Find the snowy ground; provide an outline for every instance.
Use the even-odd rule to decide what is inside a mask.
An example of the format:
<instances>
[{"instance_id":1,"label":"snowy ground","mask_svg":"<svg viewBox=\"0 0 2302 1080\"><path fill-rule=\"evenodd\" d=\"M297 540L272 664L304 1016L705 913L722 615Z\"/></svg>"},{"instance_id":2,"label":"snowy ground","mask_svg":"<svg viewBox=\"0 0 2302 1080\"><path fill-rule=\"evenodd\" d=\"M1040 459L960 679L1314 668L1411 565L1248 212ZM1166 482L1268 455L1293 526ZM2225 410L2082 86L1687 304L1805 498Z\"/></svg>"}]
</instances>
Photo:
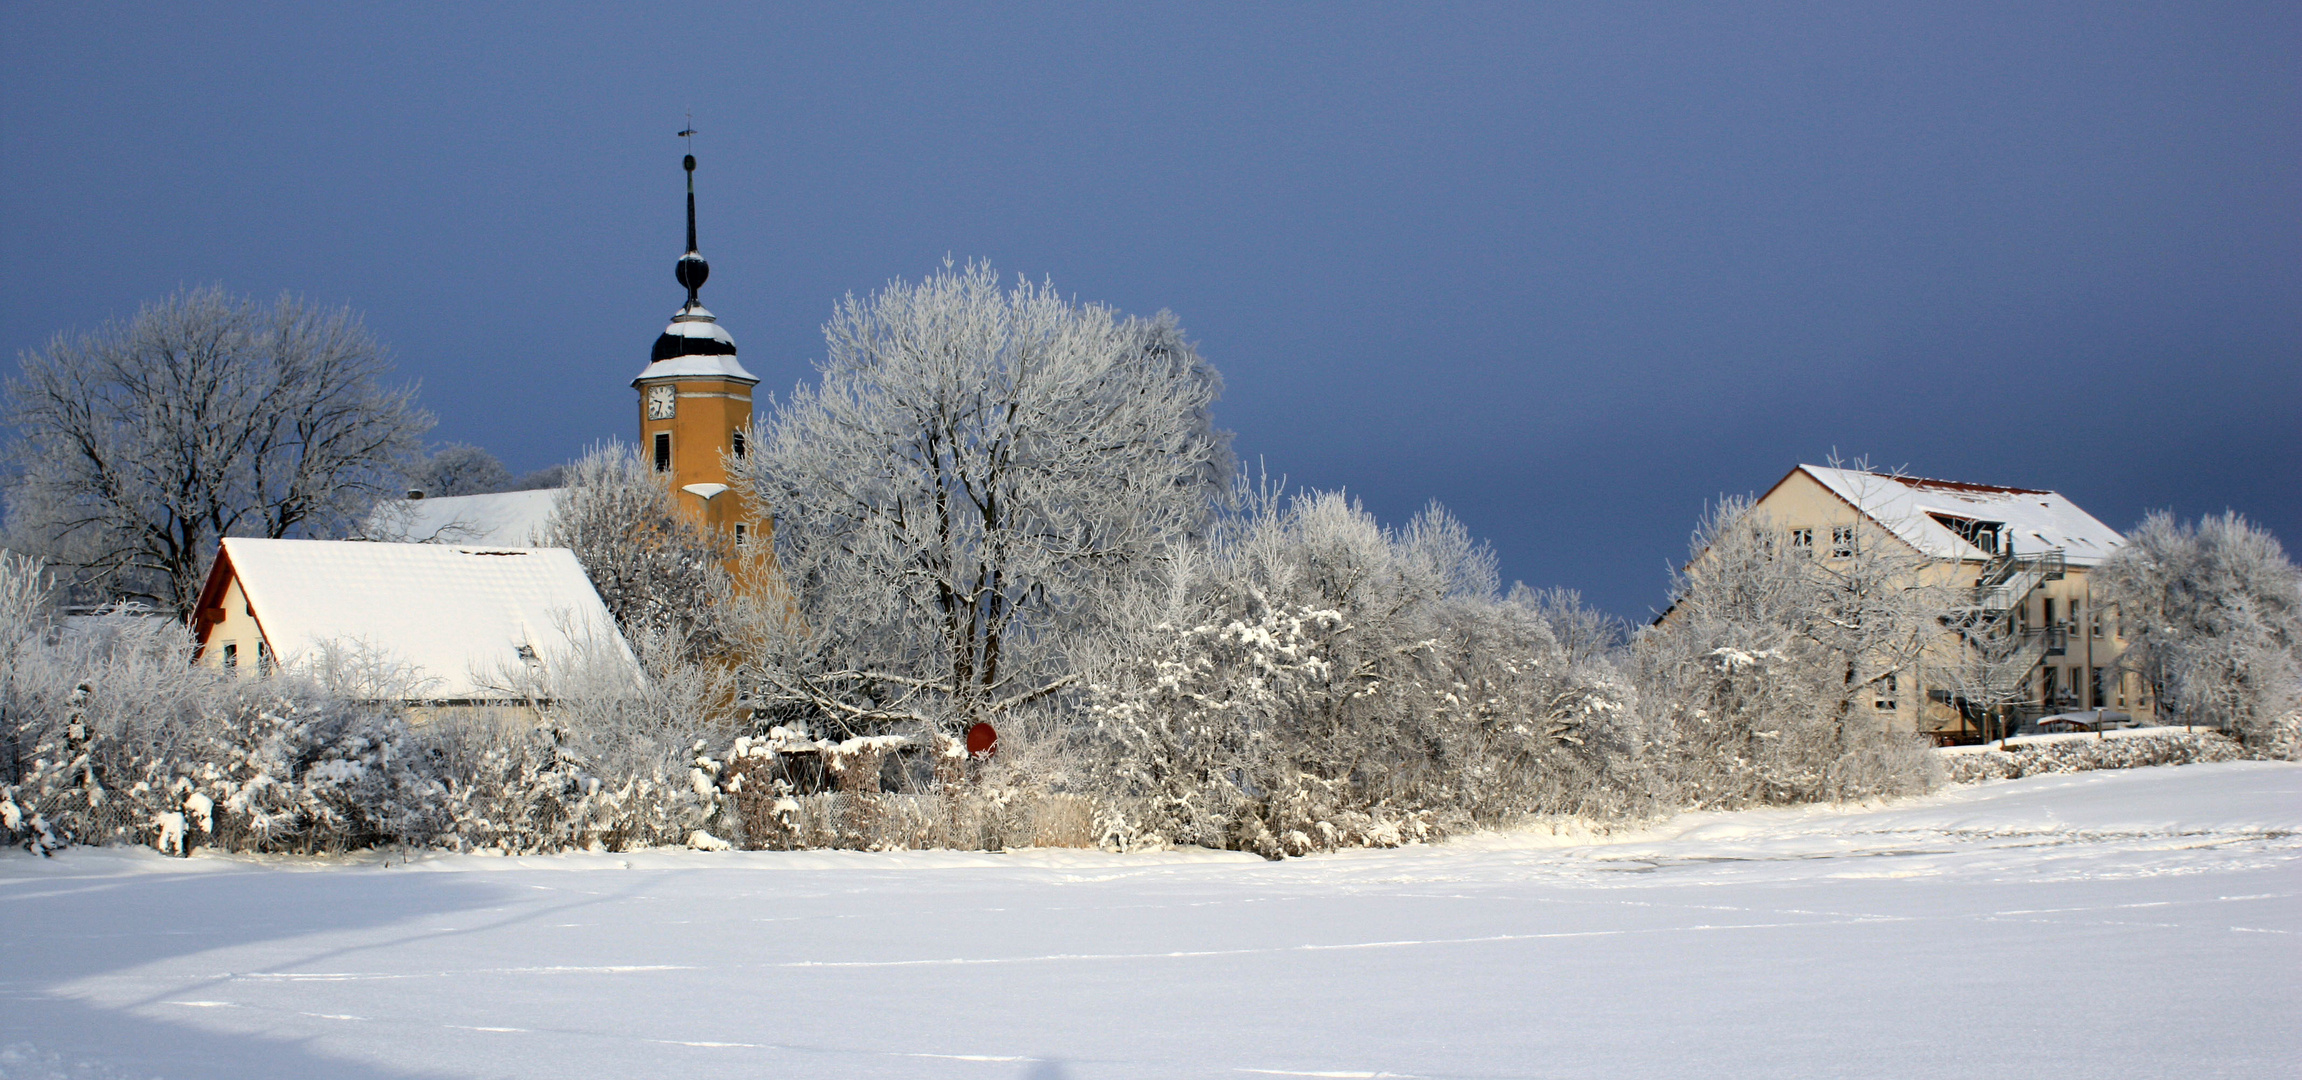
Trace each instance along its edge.
<instances>
[{"instance_id":1,"label":"snowy ground","mask_svg":"<svg viewBox=\"0 0 2302 1080\"><path fill-rule=\"evenodd\" d=\"M1523 834L1269 864L1225 855L657 853L524 859L433 857L408 865L162 857L118 850L0 858L0 1077L711 1077L1666 1076L2298 1076L2302 1067L2302 765L2235 763L2040 777L1949 791L1887 807L1686 815L1652 831L1593 844Z\"/></svg>"}]
</instances>

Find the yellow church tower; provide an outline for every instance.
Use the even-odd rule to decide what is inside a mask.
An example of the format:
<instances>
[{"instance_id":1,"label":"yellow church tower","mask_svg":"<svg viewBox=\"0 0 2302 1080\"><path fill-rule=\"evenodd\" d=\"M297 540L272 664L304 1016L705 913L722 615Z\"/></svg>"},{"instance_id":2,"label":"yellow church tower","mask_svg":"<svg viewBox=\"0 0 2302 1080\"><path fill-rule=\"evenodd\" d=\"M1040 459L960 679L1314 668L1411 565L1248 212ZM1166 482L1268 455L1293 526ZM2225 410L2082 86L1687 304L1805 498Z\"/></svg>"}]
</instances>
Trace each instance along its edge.
<instances>
[{"instance_id":1,"label":"yellow church tower","mask_svg":"<svg viewBox=\"0 0 2302 1080\"><path fill-rule=\"evenodd\" d=\"M769 542L764 515L757 513L747 493L735 487L727 463L747 452L743 441L753 415L752 389L759 381L739 363L731 336L699 302L699 291L710 271L697 246L694 189L695 156L683 157L687 180L687 249L675 265L675 279L688 290L687 300L654 344L650 365L631 383L639 393L640 446L658 473L667 474L681 507L696 523L743 548Z\"/></svg>"}]
</instances>

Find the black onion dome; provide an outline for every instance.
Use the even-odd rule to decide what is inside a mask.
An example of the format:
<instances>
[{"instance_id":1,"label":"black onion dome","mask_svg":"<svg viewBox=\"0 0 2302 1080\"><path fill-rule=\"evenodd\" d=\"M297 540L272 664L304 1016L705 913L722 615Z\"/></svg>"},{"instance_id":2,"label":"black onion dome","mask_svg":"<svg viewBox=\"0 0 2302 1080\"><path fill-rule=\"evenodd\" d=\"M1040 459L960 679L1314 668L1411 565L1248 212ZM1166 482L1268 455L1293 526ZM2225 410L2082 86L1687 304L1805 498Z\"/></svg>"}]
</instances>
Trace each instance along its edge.
<instances>
[{"instance_id":1,"label":"black onion dome","mask_svg":"<svg viewBox=\"0 0 2302 1080\"><path fill-rule=\"evenodd\" d=\"M651 363L685 356L733 356L738 351L731 337L708 312L698 306L682 309L656 341L651 354Z\"/></svg>"}]
</instances>

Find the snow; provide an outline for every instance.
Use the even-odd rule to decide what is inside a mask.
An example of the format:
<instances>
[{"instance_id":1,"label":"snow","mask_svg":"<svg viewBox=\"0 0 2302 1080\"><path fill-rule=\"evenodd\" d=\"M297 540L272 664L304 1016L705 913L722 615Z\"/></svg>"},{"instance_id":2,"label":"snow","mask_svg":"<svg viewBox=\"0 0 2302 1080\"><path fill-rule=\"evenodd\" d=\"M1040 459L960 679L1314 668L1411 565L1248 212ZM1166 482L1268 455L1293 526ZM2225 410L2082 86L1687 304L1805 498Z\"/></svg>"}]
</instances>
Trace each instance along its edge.
<instances>
[{"instance_id":1,"label":"snow","mask_svg":"<svg viewBox=\"0 0 2302 1080\"><path fill-rule=\"evenodd\" d=\"M1800 469L1928 556L1948 559L1987 560L1992 557L1927 515L1938 512L1953 517L2004 523L2014 552L2038 555L2050 548L2061 547L2070 566L2093 566L2123 544L2123 537L2057 492L1986 487L1802 464Z\"/></svg>"},{"instance_id":2,"label":"snow","mask_svg":"<svg viewBox=\"0 0 2302 1080\"><path fill-rule=\"evenodd\" d=\"M698 307L683 309L683 317L676 317L662 332L666 335L683 338L711 340L730 345L734 344L731 335L717 322L708 310Z\"/></svg>"},{"instance_id":3,"label":"snow","mask_svg":"<svg viewBox=\"0 0 2302 1080\"><path fill-rule=\"evenodd\" d=\"M527 546L539 542L562 489L553 488L475 495L435 497L389 501L378 505L362 528L368 539L404 543L447 543Z\"/></svg>"},{"instance_id":4,"label":"snow","mask_svg":"<svg viewBox=\"0 0 2302 1080\"><path fill-rule=\"evenodd\" d=\"M2302 767L2286 763L2232 763L2050 776L1966 787L1887 805L1688 814L1631 834L1536 830L1272 863L1220 852L790 853L678 850L538 857L166 858L143 849L0 856L2 1067L29 1061L59 1075L207 1077L710 1077L1729 1076L2293 1076L2302 1053Z\"/></svg>"},{"instance_id":5,"label":"snow","mask_svg":"<svg viewBox=\"0 0 2302 1080\"><path fill-rule=\"evenodd\" d=\"M760 380L746 370L733 354L690 355L671 358L651 363L633 382L635 386L650 380L669 378L724 378L756 383Z\"/></svg>"},{"instance_id":6,"label":"snow","mask_svg":"<svg viewBox=\"0 0 2302 1080\"><path fill-rule=\"evenodd\" d=\"M2116 728L2098 732L2069 732L2011 736L1985 744L1945 747L1937 749L1938 753L1953 755L1983 753L2062 743L2110 740L2161 738L2192 733L2213 733L2213 728L2187 728L2179 726L2143 726L2132 728Z\"/></svg>"},{"instance_id":7,"label":"snow","mask_svg":"<svg viewBox=\"0 0 2302 1080\"><path fill-rule=\"evenodd\" d=\"M523 662L522 645L545 658L576 655L594 642L613 642L628 659L630 652L573 552L563 548L496 548L441 545L226 538L223 550L273 651L286 666L317 659L328 643L350 645L401 666L422 685L421 698L440 700L502 697L489 685Z\"/></svg>"}]
</instances>

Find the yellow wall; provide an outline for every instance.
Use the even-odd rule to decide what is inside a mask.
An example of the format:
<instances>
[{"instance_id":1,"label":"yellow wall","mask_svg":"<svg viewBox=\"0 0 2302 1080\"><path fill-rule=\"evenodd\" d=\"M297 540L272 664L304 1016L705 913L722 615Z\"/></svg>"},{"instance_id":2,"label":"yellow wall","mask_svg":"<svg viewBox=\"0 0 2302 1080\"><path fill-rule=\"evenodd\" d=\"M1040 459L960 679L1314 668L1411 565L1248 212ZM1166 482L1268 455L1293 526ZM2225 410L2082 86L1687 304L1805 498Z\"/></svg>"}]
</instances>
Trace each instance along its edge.
<instances>
[{"instance_id":1,"label":"yellow wall","mask_svg":"<svg viewBox=\"0 0 2302 1080\"><path fill-rule=\"evenodd\" d=\"M234 646L238 674L257 675L263 637L260 628L235 575L227 583L221 599L221 618L209 624L200 641L198 663L221 669L225 664L226 645Z\"/></svg>"},{"instance_id":2,"label":"yellow wall","mask_svg":"<svg viewBox=\"0 0 2302 1080\"><path fill-rule=\"evenodd\" d=\"M766 543L769 526L764 515L756 512L748 492L736 488L726 466L726 455L732 450L734 433L748 428L752 418L752 386L743 380L722 378L688 378L641 383L638 388L641 450L652 463L658 434L671 436L671 482L675 490L698 483L728 484L732 489L708 500L685 490L676 491L677 501L696 523L733 540L736 524L744 524L746 543ZM668 419L649 419L647 399L652 386L670 384L676 392L674 415Z\"/></svg>"}]
</instances>

